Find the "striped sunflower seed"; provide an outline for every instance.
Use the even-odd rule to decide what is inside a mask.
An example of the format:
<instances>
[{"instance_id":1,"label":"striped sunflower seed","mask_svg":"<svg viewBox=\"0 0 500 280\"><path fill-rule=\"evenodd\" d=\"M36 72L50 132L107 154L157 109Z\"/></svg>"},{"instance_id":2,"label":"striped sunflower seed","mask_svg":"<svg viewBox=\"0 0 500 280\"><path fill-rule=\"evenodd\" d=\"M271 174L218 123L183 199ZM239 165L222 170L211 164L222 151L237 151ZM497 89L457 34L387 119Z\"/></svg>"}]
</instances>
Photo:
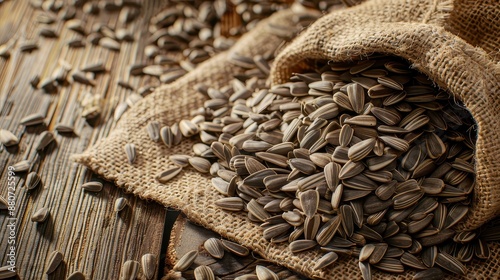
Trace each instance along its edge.
<instances>
[{"instance_id":1,"label":"striped sunflower seed","mask_svg":"<svg viewBox=\"0 0 500 280\"><path fill-rule=\"evenodd\" d=\"M0 196L0 210L3 210L8 209L8 202L4 197Z\"/></svg>"},{"instance_id":2,"label":"striped sunflower seed","mask_svg":"<svg viewBox=\"0 0 500 280\"><path fill-rule=\"evenodd\" d=\"M199 266L194 269L194 275L196 280L215 280L215 276L213 271L212 270L212 269L207 266L203 265Z\"/></svg>"},{"instance_id":3,"label":"striped sunflower seed","mask_svg":"<svg viewBox=\"0 0 500 280\"><path fill-rule=\"evenodd\" d=\"M195 260L198 256L198 252L197 250L193 250L188 252L180 258L173 268L174 271L177 271L182 272L186 270L193 264Z\"/></svg>"},{"instance_id":4,"label":"striped sunflower seed","mask_svg":"<svg viewBox=\"0 0 500 280\"><path fill-rule=\"evenodd\" d=\"M131 143L127 143L124 148L126 153L127 158L129 163L132 164L135 162L136 158L136 150L135 145Z\"/></svg>"},{"instance_id":5,"label":"striped sunflower seed","mask_svg":"<svg viewBox=\"0 0 500 280\"><path fill-rule=\"evenodd\" d=\"M141 258L141 264L142 270L146 279L153 279L154 275L156 274L157 266L157 259L155 255L153 254L147 253L149 254L144 254Z\"/></svg>"},{"instance_id":6,"label":"striped sunflower seed","mask_svg":"<svg viewBox=\"0 0 500 280\"><path fill-rule=\"evenodd\" d=\"M128 200L125 198L121 197L116 200L114 206L114 210L115 212L119 212L123 210L127 205L128 204Z\"/></svg>"},{"instance_id":7,"label":"striped sunflower seed","mask_svg":"<svg viewBox=\"0 0 500 280\"><path fill-rule=\"evenodd\" d=\"M207 252L213 257L217 259L221 259L224 255L224 248L222 244L221 240L220 240L216 238L208 238L204 243L204 247Z\"/></svg>"},{"instance_id":8,"label":"striped sunflower seed","mask_svg":"<svg viewBox=\"0 0 500 280\"><path fill-rule=\"evenodd\" d=\"M35 172L30 172L27 177L26 180L25 184L28 190L32 190L36 188L41 184L41 180L39 175Z\"/></svg>"},{"instance_id":9,"label":"striped sunflower seed","mask_svg":"<svg viewBox=\"0 0 500 280\"><path fill-rule=\"evenodd\" d=\"M338 260L338 254L334 252L329 252L320 258L316 263L313 269L317 270L322 269L332 264Z\"/></svg>"},{"instance_id":10,"label":"striped sunflower seed","mask_svg":"<svg viewBox=\"0 0 500 280\"><path fill-rule=\"evenodd\" d=\"M211 165L209 161L206 159L199 157L192 157L188 159L188 161L193 168L202 173L209 173Z\"/></svg>"},{"instance_id":11,"label":"striped sunflower seed","mask_svg":"<svg viewBox=\"0 0 500 280\"><path fill-rule=\"evenodd\" d=\"M362 276L364 280L371 280L372 278L371 266L370 265L368 262L359 262L358 265L361 272Z\"/></svg>"},{"instance_id":12,"label":"striped sunflower seed","mask_svg":"<svg viewBox=\"0 0 500 280\"><path fill-rule=\"evenodd\" d=\"M413 280L437 280L442 279L446 276L445 275L441 269L433 267L432 267L425 270L418 272L413 276Z\"/></svg>"},{"instance_id":13,"label":"striped sunflower seed","mask_svg":"<svg viewBox=\"0 0 500 280\"><path fill-rule=\"evenodd\" d=\"M347 86L347 94L350 102L353 109L356 113L361 113L364 107L365 103L365 93L363 88L360 84L356 83L354 83Z\"/></svg>"},{"instance_id":14,"label":"striped sunflower seed","mask_svg":"<svg viewBox=\"0 0 500 280\"><path fill-rule=\"evenodd\" d=\"M11 167L13 167L15 172L25 172L30 170L32 162L28 160L22 160L16 163Z\"/></svg>"},{"instance_id":15,"label":"striped sunflower seed","mask_svg":"<svg viewBox=\"0 0 500 280\"><path fill-rule=\"evenodd\" d=\"M0 130L0 143L7 147L16 145L19 143L19 139L14 134L7 130L1 129Z\"/></svg>"},{"instance_id":16,"label":"striped sunflower seed","mask_svg":"<svg viewBox=\"0 0 500 280\"><path fill-rule=\"evenodd\" d=\"M250 252L246 247L242 246L237 243L226 240L221 240L223 246L225 250L226 250L241 257L243 257L248 256Z\"/></svg>"},{"instance_id":17,"label":"striped sunflower seed","mask_svg":"<svg viewBox=\"0 0 500 280\"><path fill-rule=\"evenodd\" d=\"M376 244L374 251L371 254L369 258L369 263L375 265L373 264L378 264L383 258L386 254L389 248L387 244L383 243L378 243L380 244Z\"/></svg>"},{"instance_id":18,"label":"striped sunflower seed","mask_svg":"<svg viewBox=\"0 0 500 280\"><path fill-rule=\"evenodd\" d=\"M44 122L45 118L44 116L38 113L33 113L35 114L31 114L21 119L20 122L23 125L28 126L32 126L41 124Z\"/></svg>"},{"instance_id":19,"label":"striped sunflower seed","mask_svg":"<svg viewBox=\"0 0 500 280\"><path fill-rule=\"evenodd\" d=\"M182 171L182 167L173 167L175 168L170 168L160 173L156 176L156 180L161 183L165 183L169 181L175 177Z\"/></svg>"},{"instance_id":20,"label":"striped sunflower seed","mask_svg":"<svg viewBox=\"0 0 500 280\"><path fill-rule=\"evenodd\" d=\"M353 145L349 148L348 152L348 156L351 161L359 161L363 159L370 154L374 147L377 139L371 138L364 140Z\"/></svg>"},{"instance_id":21,"label":"striped sunflower seed","mask_svg":"<svg viewBox=\"0 0 500 280\"><path fill-rule=\"evenodd\" d=\"M54 142L54 136L52 132L48 131L45 131L41 133L37 142L35 146L37 151L41 151L45 149L53 140Z\"/></svg>"},{"instance_id":22,"label":"striped sunflower seed","mask_svg":"<svg viewBox=\"0 0 500 280\"><path fill-rule=\"evenodd\" d=\"M317 242L313 240L307 240L301 239L303 240L296 240L292 242L289 244L289 248L292 253L296 253L308 250L316 246L317 244Z\"/></svg>"},{"instance_id":23,"label":"striped sunflower seed","mask_svg":"<svg viewBox=\"0 0 500 280\"><path fill-rule=\"evenodd\" d=\"M457 259L454 257L444 252L440 252L437 256L435 263L442 268L456 274L462 275L466 275L467 271L466 267Z\"/></svg>"},{"instance_id":24,"label":"striped sunflower seed","mask_svg":"<svg viewBox=\"0 0 500 280\"><path fill-rule=\"evenodd\" d=\"M374 264L375 267L383 271L391 273L402 273L404 272L404 268L402 264L399 260L391 258L383 258L381 261L376 264Z\"/></svg>"},{"instance_id":25,"label":"striped sunflower seed","mask_svg":"<svg viewBox=\"0 0 500 280\"><path fill-rule=\"evenodd\" d=\"M256 268L256 275L258 279L259 280L277 280L279 279L278 275L268 268L265 267L261 265L257 265Z\"/></svg>"},{"instance_id":26,"label":"striped sunflower seed","mask_svg":"<svg viewBox=\"0 0 500 280\"><path fill-rule=\"evenodd\" d=\"M120 274L120 280L130 280L135 279L138 275L140 266L139 262L132 260L127 260L122 266Z\"/></svg>"},{"instance_id":27,"label":"striped sunflower seed","mask_svg":"<svg viewBox=\"0 0 500 280\"><path fill-rule=\"evenodd\" d=\"M359 262L363 262L369 259L371 255L374 251L376 247L375 246L374 244L366 244L361 250L359 254Z\"/></svg>"},{"instance_id":28,"label":"striped sunflower seed","mask_svg":"<svg viewBox=\"0 0 500 280\"><path fill-rule=\"evenodd\" d=\"M149 136L152 141L156 142L160 140L160 126L159 122L155 121L150 121L146 127L147 132Z\"/></svg>"},{"instance_id":29,"label":"striped sunflower seed","mask_svg":"<svg viewBox=\"0 0 500 280\"><path fill-rule=\"evenodd\" d=\"M37 222L41 223L43 222L49 217L50 213L49 209L46 207L45 207L38 209L31 217L31 221L33 222Z\"/></svg>"},{"instance_id":30,"label":"striped sunflower seed","mask_svg":"<svg viewBox=\"0 0 500 280\"><path fill-rule=\"evenodd\" d=\"M100 182L96 181L92 181L90 182L85 183L81 186L85 191L94 192L99 192L102 190L103 186L104 185Z\"/></svg>"},{"instance_id":31,"label":"striped sunflower seed","mask_svg":"<svg viewBox=\"0 0 500 280\"><path fill-rule=\"evenodd\" d=\"M68 280L85 280L86 278L85 274L83 274L83 273L79 271L76 271L72 273L65 279Z\"/></svg>"},{"instance_id":32,"label":"striped sunflower seed","mask_svg":"<svg viewBox=\"0 0 500 280\"><path fill-rule=\"evenodd\" d=\"M240 211L244 209L245 205L243 201L240 197L224 197L226 198L217 199L219 200L215 201L215 205L224 210L231 211Z\"/></svg>"}]
</instances>

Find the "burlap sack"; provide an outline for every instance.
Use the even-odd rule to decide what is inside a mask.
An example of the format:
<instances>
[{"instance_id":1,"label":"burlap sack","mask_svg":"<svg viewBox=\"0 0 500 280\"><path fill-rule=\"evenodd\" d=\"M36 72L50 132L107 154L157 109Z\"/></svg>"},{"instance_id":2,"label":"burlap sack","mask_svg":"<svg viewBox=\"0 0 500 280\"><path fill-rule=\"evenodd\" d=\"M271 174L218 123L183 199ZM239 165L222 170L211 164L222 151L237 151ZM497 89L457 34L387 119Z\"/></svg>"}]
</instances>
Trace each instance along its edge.
<instances>
[{"instance_id":1,"label":"burlap sack","mask_svg":"<svg viewBox=\"0 0 500 280\"><path fill-rule=\"evenodd\" d=\"M429 76L440 86L448 90L464 101L478 123L479 139L477 143L477 186L475 190L474 207L471 215L462 227L474 228L496 215L500 206L500 190L494 188L499 180L499 165L495 151L499 150L499 102L496 98L500 83L499 67L482 48L482 43L489 42L487 51L498 50L498 44L479 38L474 42L478 47L473 46L454 34L465 34L460 26L446 20L453 10L452 2L421 0L410 1L400 0L375 0L341 11L336 11L324 17L311 26L279 55L272 72L273 83L285 81L291 73L308 67L308 61L319 59L347 60L377 52L389 53L406 58L417 68ZM168 150L163 144L150 141L144 126L151 120L158 120L163 126L189 117L189 111L202 105L204 98L191 89L199 80L215 86L226 84L232 75L243 70L227 62L232 51L247 55L262 53L279 45L282 40L270 34L266 22L259 25L258 29L243 37L233 49L212 59L173 84L161 88L137 104L135 108L127 113L109 137L84 153L75 157L77 161L88 166L100 175L144 199L155 200L167 206L182 210L191 220L247 247L266 258L312 278L339 279L359 279L360 275L356 260L352 258L342 258L330 268L320 271L313 271L314 262L322 255L318 250L294 255L288 249L286 244L271 244L262 238L262 231L258 225L248 222L244 214L226 213L214 207L214 201L222 196L210 186L210 177L188 168L166 185L160 184L153 178L157 173L173 165L166 158L171 154L191 154L192 140L186 140L179 146ZM468 265L468 279L489 279L497 273L497 268L500 264L500 246L491 243L492 258L486 262L474 262ZM135 165L128 164L122 147L127 143L135 143L138 154ZM285 11L274 16L268 20L283 25L291 25L292 11ZM391 275L375 271L374 279L411 279L413 272L402 275ZM469 20L461 15L454 15L464 20ZM452 275L449 279L461 279ZM449 32L444 28L448 24Z\"/></svg>"}]
</instances>

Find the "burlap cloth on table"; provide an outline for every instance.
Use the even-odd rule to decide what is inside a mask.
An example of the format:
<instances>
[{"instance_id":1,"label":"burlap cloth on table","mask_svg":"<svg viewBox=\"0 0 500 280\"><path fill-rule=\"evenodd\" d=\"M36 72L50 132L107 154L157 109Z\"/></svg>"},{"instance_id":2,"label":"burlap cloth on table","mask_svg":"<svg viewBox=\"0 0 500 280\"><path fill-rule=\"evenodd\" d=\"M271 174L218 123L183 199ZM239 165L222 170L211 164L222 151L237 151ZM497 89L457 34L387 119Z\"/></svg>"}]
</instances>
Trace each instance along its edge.
<instances>
[{"instance_id":1,"label":"burlap cloth on table","mask_svg":"<svg viewBox=\"0 0 500 280\"><path fill-rule=\"evenodd\" d=\"M347 60L377 53L387 53L403 57L445 89L460 99L471 112L477 123L478 136L476 154L477 181L471 213L460 228L474 229L498 214L500 207L500 192L499 131L500 101L496 98L500 85L500 70L494 54L499 48L499 36L489 36L490 31L498 35L500 8L497 1L373 0L351 8L335 11L319 19L282 51L277 58L271 73L272 82L277 83L286 81L291 73L308 68L308 62L316 59ZM319 250L293 255L284 244L271 244L262 238L260 226L249 222L244 214L227 213L214 207L214 201L222 196L210 186L210 177L187 168L177 177L166 185L158 183L154 178L159 172L174 165L167 159L169 154L192 154L191 147L195 140L186 140L180 145L168 150L163 144L152 142L145 131L145 124L154 119L165 125L170 125L183 118L189 118L189 111L203 105L204 97L194 91L192 86L201 81L213 87L227 84L233 75L245 70L228 62L229 55L235 52L248 56L264 53L279 46L283 40L269 32L269 22L292 28L292 10L287 10L274 15L244 37L228 52L215 57L172 84L163 86L140 102L126 114L111 135L75 159L109 180L144 199L155 200L169 207L180 209L191 220L253 250L268 259L312 278L341 279L357 279L361 278L356 259L342 257L335 265L320 271L313 271L314 262L322 255ZM486 262L474 262L468 265L467 279L490 279L498 276L497 268L500 264L500 246L490 243L491 259ZM135 143L138 152L137 161L132 165L128 164L123 148L126 143ZM374 279L411 279L413 272L400 275L390 275L374 270ZM457 276L450 276L451 279L462 279Z\"/></svg>"}]
</instances>

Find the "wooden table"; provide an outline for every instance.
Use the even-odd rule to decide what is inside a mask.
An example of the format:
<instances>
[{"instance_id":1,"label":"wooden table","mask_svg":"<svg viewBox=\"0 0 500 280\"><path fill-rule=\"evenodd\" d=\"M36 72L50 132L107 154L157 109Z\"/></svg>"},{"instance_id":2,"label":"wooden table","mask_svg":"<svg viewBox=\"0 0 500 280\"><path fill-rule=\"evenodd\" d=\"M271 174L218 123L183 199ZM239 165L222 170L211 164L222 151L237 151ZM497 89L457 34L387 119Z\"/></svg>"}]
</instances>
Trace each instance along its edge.
<instances>
[{"instance_id":1,"label":"wooden table","mask_svg":"<svg viewBox=\"0 0 500 280\"><path fill-rule=\"evenodd\" d=\"M70 156L83 151L108 135L118 122L113 116L115 106L126 99L133 91L117 85L118 78L128 82L136 89L145 84L160 85L157 79L149 80L146 76L129 77L127 66L139 61L147 61L143 53L149 18L160 10L163 1L144 1L140 17L132 24L126 26L136 35L134 42L122 43L120 51L111 51L87 42L84 48L68 48L66 41L82 36L66 28L64 21L58 20L52 26L60 37L52 39L37 36L40 26L35 19L42 11L33 9L26 0L18 1L5 1L0 6L0 45L13 36L15 41L9 58L0 58L0 128L11 131L21 139L19 145L12 148L0 147L0 196L8 197L8 167L25 158L35 162L31 169L40 175L43 186L29 192L24 185L27 173L16 172L14 177L16 206L14 216L16 220L15 238L16 268L20 279L64 279L74 271L81 271L90 279L118 279L122 263L130 259L140 261L142 254L151 253L161 257L163 244L165 222L168 217L166 209L157 203L140 200L105 182L103 190L98 193L90 193L82 190L81 183L99 179L88 170L71 161ZM49 94L31 87L29 80L37 74L41 79L51 76L60 59L70 63L74 70L94 62L103 61L108 71L95 76L95 87L72 82L59 87L56 93ZM97 122L90 125L81 115L82 108L79 101L87 91L99 94L102 99L102 112ZM0 210L0 266L7 265L8 238L9 230L7 226L11 221L8 210ZM118 13L104 13L90 17L79 12L76 17L86 19L88 31L94 22L106 22L111 28L124 27L117 19ZM40 153L33 148L40 133L46 130L54 132L56 142ZM64 262L50 275L44 274L48 255L55 250L64 253ZM45 125L26 127L20 124L20 120L29 114L38 112L45 115ZM74 135L62 135L55 132L53 127L60 122L74 122L75 131ZM42 223L31 222L33 212L42 207L50 208L50 218ZM18 46L27 39L37 41L39 48L29 53L21 53ZM127 197L129 204L122 212L114 212L114 201L120 197ZM159 260L160 276L162 276L163 260Z\"/></svg>"}]
</instances>

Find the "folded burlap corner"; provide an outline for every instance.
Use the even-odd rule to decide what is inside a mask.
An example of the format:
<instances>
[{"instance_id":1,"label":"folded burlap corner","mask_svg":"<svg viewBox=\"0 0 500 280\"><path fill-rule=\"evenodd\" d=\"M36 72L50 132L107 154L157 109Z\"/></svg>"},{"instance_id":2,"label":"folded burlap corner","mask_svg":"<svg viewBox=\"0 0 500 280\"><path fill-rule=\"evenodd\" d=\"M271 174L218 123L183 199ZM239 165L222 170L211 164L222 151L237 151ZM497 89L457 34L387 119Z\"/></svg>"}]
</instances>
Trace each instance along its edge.
<instances>
[{"instance_id":1,"label":"folded burlap corner","mask_svg":"<svg viewBox=\"0 0 500 280\"><path fill-rule=\"evenodd\" d=\"M498 44L466 32L460 32L462 27L455 23L469 20L462 15L453 15L453 3L446 1L373 0L355 7L330 13L312 25L277 57L271 76L273 83L286 81L292 72L298 72L309 67L308 62L319 59L325 59L338 61L355 59L375 53L393 54L409 60L413 66L433 79L437 84L462 100L477 122L479 135L476 154L477 176L473 209L462 228L474 228L497 215L500 207L500 192L498 188L500 169L498 158L500 128L499 124L500 102L496 97L500 84L500 73L498 63L488 55ZM261 227L246 220L246 215L221 211L213 203L222 196L212 188L209 177L188 168L167 184L159 184L154 178L159 172L174 165L167 159L170 154L192 154L191 147L195 140L184 140L181 145L168 149L161 143L151 142L144 128L149 121L156 120L162 125L170 125L184 118L189 118L190 111L203 105L204 97L196 93L192 86L199 82L204 82L213 87L227 84L234 73L241 73L244 69L230 63L228 57L235 52L248 56L264 53L277 47L282 40L270 32L267 25L271 22L282 25L292 25L292 11L283 11L260 24L258 29L245 36L228 52L215 57L172 84L163 86L140 102L125 115L111 135L83 154L75 156L76 161L86 165L100 175L144 199L150 199L183 211L189 219L253 250L269 260L280 264L312 278L341 279L357 279L361 277L356 260L352 258L342 258L332 267L319 271L313 271L314 262L322 255L319 250L293 255L285 244L272 244L263 239ZM488 279L500 264L500 247L493 243L490 247L492 255L490 261L469 263L467 279ZM126 143L135 143L137 150L137 161L132 165L128 164L123 148ZM389 275L376 271L373 278L396 279L411 279L413 272L402 275ZM472 45L455 34L467 34L475 40Z\"/></svg>"}]
</instances>

